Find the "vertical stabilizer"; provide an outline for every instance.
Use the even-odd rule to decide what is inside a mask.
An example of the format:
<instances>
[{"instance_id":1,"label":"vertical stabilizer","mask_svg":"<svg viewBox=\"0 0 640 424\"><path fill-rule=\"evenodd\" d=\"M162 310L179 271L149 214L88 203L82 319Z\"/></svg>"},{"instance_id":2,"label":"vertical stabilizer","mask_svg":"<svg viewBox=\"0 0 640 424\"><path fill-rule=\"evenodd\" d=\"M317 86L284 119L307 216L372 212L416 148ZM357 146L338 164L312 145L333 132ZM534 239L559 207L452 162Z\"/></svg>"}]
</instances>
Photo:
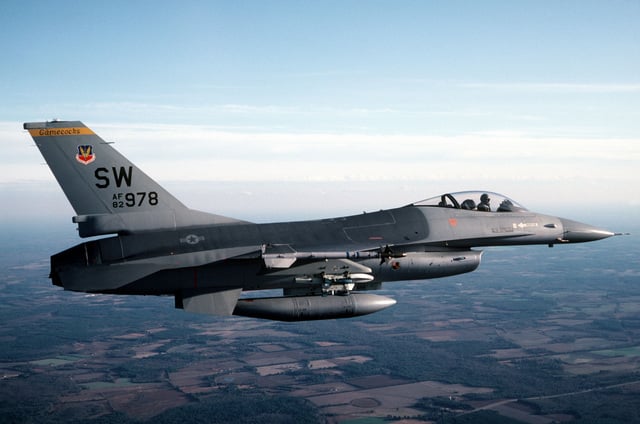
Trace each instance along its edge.
<instances>
[{"instance_id":1,"label":"vertical stabilizer","mask_svg":"<svg viewBox=\"0 0 640 424\"><path fill-rule=\"evenodd\" d=\"M82 237L112 233L124 233L191 226L240 222L233 219L189 209L80 121L54 121L50 122L24 123L24 129L28 130L77 214L73 221L79 224L80 233Z\"/></svg>"}]
</instances>

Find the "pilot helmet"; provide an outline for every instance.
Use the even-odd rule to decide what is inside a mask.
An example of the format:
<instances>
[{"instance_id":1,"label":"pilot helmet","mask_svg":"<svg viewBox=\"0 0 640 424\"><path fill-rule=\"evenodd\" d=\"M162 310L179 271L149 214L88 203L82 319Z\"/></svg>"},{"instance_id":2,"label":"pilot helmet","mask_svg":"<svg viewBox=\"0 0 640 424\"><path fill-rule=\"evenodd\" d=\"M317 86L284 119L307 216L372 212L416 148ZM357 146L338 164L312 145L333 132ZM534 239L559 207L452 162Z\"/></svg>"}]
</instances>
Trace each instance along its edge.
<instances>
[{"instance_id":1,"label":"pilot helmet","mask_svg":"<svg viewBox=\"0 0 640 424\"><path fill-rule=\"evenodd\" d=\"M490 200L489 195L485 193L483 194L482 194L480 199L481 199L482 202L488 203Z\"/></svg>"}]
</instances>

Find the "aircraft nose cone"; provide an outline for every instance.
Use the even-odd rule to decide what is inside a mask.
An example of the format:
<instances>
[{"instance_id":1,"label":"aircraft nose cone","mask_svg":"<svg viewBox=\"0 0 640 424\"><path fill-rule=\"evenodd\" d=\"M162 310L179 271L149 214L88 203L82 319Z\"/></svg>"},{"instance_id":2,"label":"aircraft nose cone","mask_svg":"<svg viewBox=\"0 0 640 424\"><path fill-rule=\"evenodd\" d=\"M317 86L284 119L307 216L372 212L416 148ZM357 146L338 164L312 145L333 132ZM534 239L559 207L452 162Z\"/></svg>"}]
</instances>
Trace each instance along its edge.
<instances>
[{"instance_id":1,"label":"aircraft nose cone","mask_svg":"<svg viewBox=\"0 0 640 424\"><path fill-rule=\"evenodd\" d=\"M614 235L614 233L609 231L576 221L561 218L564 232L563 233L563 241L573 243L594 241L610 237Z\"/></svg>"}]
</instances>

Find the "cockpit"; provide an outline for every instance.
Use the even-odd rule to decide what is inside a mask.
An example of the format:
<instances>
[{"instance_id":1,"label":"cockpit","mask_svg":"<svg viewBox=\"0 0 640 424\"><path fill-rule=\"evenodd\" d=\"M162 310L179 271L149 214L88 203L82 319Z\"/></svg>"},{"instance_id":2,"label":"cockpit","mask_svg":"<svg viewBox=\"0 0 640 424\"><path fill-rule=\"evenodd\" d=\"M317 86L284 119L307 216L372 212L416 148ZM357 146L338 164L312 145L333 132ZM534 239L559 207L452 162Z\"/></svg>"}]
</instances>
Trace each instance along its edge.
<instances>
[{"instance_id":1,"label":"cockpit","mask_svg":"<svg viewBox=\"0 0 640 424\"><path fill-rule=\"evenodd\" d=\"M450 208L486 212L518 212L527 211L526 208L509 198L503 195L497 193L485 191L464 191L466 192L448 193L439 196L423 200L412 204L414 206L420 206Z\"/></svg>"}]
</instances>

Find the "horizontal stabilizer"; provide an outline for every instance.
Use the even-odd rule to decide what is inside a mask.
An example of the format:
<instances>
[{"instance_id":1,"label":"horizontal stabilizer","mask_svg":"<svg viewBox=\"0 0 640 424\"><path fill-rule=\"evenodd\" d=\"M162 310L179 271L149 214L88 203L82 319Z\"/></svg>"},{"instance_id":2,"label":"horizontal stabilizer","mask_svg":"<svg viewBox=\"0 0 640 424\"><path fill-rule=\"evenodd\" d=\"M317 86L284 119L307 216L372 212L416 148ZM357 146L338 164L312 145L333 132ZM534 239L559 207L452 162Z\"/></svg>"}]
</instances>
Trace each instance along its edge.
<instances>
[{"instance_id":1,"label":"horizontal stabilizer","mask_svg":"<svg viewBox=\"0 0 640 424\"><path fill-rule=\"evenodd\" d=\"M96 264L89 266L85 263L86 248L85 244L81 244L55 255L51 259L52 269L51 276L55 285L62 286L66 290L92 292L113 291L142 278L164 270L201 266L227 259L259 251L259 246L245 246L221 249L216 249L194 252L129 260L110 264ZM72 266L65 264L72 256L78 265Z\"/></svg>"}]
</instances>

